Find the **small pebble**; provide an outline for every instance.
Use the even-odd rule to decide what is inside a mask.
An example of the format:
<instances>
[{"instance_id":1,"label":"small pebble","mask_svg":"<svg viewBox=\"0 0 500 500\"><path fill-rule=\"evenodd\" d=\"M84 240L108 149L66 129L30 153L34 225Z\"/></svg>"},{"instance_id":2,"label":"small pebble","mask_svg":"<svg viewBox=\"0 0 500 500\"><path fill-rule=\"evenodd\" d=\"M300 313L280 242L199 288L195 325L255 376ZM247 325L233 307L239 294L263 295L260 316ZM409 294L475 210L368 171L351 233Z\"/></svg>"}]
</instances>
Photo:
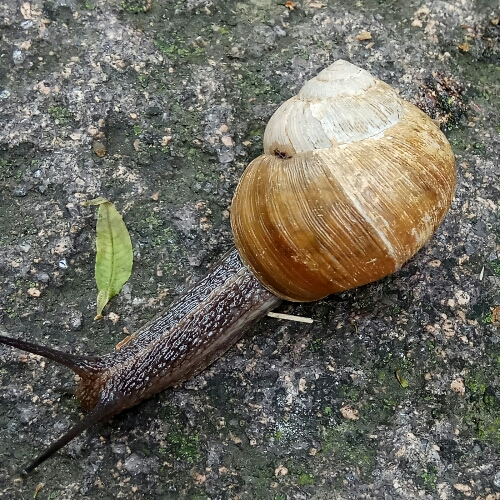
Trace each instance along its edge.
<instances>
[{"instance_id":1,"label":"small pebble","mask_svg":"<svg viewBox=\"0 0 500 500\"><path fill-rule=\"evenodd\" d=\"M14 64L19 65L23 63L25 59L25 56L21 50L17 49L13 51L12 57Z\"/></svg>"},{"instance_id":2,"label":"small pebble","mask_svg":"<svg viewBox=\"0 0 500 500\"><path fill-rule=\"evenodd\" d=\"M18 187L14 189L12 193L14 197L22 197L26 196L27 192L25 187Z\"/></svg>"},{"instance_id":3,"label":"small pebble","mask_svg":"<svg viewBox=\"0 0 500 500\"><path fill-rule=\"evenodd\" d=\"M44 272L37 274L36 277L37 281L44 283L48 283L50 280L50 276L46 273L42 273Z\"/></svg>"},{"instance_id":4,"label":"small pebble","mask_svg":"<svg viewBox=\"0 0 500 500\"><path fill-rule=\"evenodd\" d=\"M69 325L72 330L78 330L81 328L83 319L83 314L79 311L77 311L72 314L69 320Z\"/></svg>"},{"instance_id":5,"label":"small pebble","mask_svg":"<svg viewBox=\"0 0 500 500\"><path fill-rule=\"evenodd\" d=\"M500 488L500 471L498 471L495 475L493 479L493 484L498 488Z\"/></svg>"},{"instance_id":6,"label":"small pebble","mask_svg":"<svg viewBox=\"0 0 500 500\"><path fill-rule=\"evenodd\" d=\"M37 417L38 413L38 411L34 408L25 408L21 410L19 419L21 423L25 425L30 423L31 422Z\"/></svg>"},{"instance_id":7,"label":"small pebble","mask_svg":"<svg viewBox=\"0 0 500 500\"><path fill-rule=\"evenodd\" d=\"M93 150L96 155L100 158L104 157L106 154L106 148L102 142L98 141L94 141L92 145Z\"/></svg>"},{"instance_id":8,"label":"small pebble","mask_svg":"<svg viewBox=\"0 0 500 500\"><path fill-rule=\"evenodd\" d=\"M134 475L141 473L149 473L152 471L157 470L158 467L154 460L147 459L140 456L136 454L132 454L125 460L124 464L124 468L130 473Z\"/></svg>"}]
</instances>

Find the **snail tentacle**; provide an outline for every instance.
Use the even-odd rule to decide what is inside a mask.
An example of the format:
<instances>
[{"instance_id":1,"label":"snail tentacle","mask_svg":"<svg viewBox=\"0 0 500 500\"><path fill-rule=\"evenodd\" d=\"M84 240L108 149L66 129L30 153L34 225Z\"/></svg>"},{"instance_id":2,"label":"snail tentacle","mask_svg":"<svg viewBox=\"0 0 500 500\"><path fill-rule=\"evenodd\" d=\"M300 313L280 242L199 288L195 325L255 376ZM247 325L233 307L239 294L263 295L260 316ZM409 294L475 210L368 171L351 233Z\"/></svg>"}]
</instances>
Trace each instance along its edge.
<instances>
[{"instance_id":1,"label":"snail tentacle","mask_svg":"<svg viewBox=\"0 0 500 500\"><path fill-rule=\"evenodd\" d=\"M74 438L96 423L109 418L168 387L174 386L200 372L213 362L240 339L248 328L277 306L282 301L262 286L240 260L237 251L233 248L214 267L212 271L188 290L163 313L138 331L124 347L100 358L77 356L21 340L0 336L1 343L43 356L71 368L82 377L75 393L81 405L92 410L85 418L53 444L23 471L30 472Z\"/></svg>"}]
</instances>

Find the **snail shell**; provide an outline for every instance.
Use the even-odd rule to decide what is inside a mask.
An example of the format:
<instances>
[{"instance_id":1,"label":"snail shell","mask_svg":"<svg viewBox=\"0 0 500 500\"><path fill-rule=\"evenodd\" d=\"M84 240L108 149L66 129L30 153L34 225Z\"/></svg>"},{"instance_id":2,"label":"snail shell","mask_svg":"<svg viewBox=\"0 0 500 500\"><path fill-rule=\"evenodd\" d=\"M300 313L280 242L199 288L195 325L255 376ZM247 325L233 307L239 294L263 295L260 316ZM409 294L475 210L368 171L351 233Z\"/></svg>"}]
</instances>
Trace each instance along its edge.
<instances>
[{"instance_id":1,"label":"snail shell","mask_svg":"<svg viewBox=\"0 0 500 500\"><path fill-rule=\"evenodd\" d=\"M313 301L333 293L371 282L394 272L423 246L441 223L452 201L456 179L454 155L446 138L432 120L417 108L399 97L394 89L363 70L340 59L304 85L298 95L282 104L269 121L264 136L264 154L252 161L242 176L233 200L231 219L236 245L242 259L266 288L282 298L294 301Z\"/></svg>"}]
</instances>

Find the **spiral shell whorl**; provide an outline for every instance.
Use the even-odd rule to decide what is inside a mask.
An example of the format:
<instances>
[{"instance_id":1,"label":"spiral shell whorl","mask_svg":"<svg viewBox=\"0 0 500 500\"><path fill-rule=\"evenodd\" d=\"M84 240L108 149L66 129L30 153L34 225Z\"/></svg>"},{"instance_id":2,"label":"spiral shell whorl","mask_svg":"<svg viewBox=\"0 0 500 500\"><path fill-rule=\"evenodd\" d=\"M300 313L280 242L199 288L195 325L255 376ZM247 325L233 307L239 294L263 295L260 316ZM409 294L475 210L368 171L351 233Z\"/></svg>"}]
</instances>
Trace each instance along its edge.
<instances>
[{"instance_id":1,"label":"spiral shell whorl","mask_svg":"<svg viewBox=\"0 0 500 500\"><path fill-rule=\"evenodd\" d=\"M392 273L421 248L439 226L450 206L455 186L455 163L452 150L445 137L431 119L414 106L400 99L394 90L349 63L337 62L304 86L306 92L302 91L279 108L268 124L264 139L275 138L273 145L265 144L265 154L255 159L244 172L234 196L231 219L236 245L243 261L269 290L286 300L313 301L333 293L365 284ZM325 135L316 137L311 131L334 129L339 119L341 132L326 145ZM322 90L325 100L311 94L318 81L337 88ZM353 112L356 121L344 120L338 109L353 109L353 98L358 105ZM339 140L346 131L352 131L355 141ZM347 77L343 81L336 72L346 69ZM376 120L383 121L379 129L375 127ZM278 142L279 137L293 140ZM309 149L300 150L306 142ZM373 109L384 110L377 114ZM350 88L355 92L344 92Z\"/></svg>"},{"instance_id":2,"label":"spiral shell whorl","mask_svg":"<svg viewBox=\"0 0 500 500\"><path fill-rule=\"evenodd\" d=\"M270 119L264 135L264 152L271 155L277 150L290 156L296 153L328 148L334 145L346 144L379 135L399 121L402 113L402 102L393 88L373 77L367 72L343 60L339 60L324 70L304 85L298 94L284 103Z\"/></svg>"}]
</instances>

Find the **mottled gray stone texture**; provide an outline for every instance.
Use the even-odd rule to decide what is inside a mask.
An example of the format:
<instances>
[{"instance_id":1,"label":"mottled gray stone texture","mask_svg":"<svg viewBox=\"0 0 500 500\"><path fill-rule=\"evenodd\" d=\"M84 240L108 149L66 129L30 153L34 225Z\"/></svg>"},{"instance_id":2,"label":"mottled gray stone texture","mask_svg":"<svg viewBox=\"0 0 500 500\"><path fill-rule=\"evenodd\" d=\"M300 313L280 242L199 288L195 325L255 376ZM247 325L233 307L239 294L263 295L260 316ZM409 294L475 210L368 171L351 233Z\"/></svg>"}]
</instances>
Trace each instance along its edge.
<instances>
[{"instance_id":1,"label":"mottled gray stone texture","mask_svg":"<svg viewBox=\"0 0 500 500\"><path fill-rule=\"evenodd\" d=\"M77 353L103 354L150 319L200 276L233 244L228 213L236 184L247 163L261 153L263 128L273 111L308 79L339 57L349 60L396 87L400 94L439 120L457 156L458 187L451 211L433 239L396 274L372 284L310 304L283 303L279 311L314 318L312 325L266 318L215 364L193 380L157 396L79 437L25 480L19 478L18 469L81 418L82 411L67 390L75 381L68 369L8 347L0 347L0 499L36 499L184 499L197 500L500 499L500 261L499 180L500 106L500 8L497 0L299 1L269 0L3 0L0 5L0 315L2 332ZM99 196L112 200L123 215L132 237L136 262L131 280L109 306L106 319L94 322L96 294L94 281L95 209L81 202Z\"/></svg>"}]
</instances>

